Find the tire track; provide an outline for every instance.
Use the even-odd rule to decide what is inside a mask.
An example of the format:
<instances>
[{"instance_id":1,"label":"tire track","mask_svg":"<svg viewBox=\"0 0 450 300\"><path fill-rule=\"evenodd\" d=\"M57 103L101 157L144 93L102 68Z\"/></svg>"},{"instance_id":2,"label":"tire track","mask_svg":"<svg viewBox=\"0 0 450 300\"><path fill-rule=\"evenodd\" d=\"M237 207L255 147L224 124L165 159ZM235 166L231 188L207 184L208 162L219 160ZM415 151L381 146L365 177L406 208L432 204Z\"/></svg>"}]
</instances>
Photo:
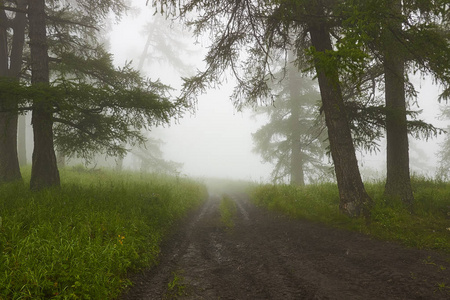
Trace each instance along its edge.
<instances>
[{"instance_id":1,"label":"tire track","mask_svg":"<svg viewBox=\"0 0 450 300\"><path fill-rule=\"evenodd\" d=\"M362 235L335 229L305 221L295 220L255 207L242 195L231 195L238 209L234 221L235 225L232 229L226 228L221 221L219 209L220 197L212 197L180 227L167 247L163 248L160 265L139 277L143 284L135 286L123 299L167 299L169 292L167 287L173 276L171 272L178 272L182 278L178 284L183 287L184 293L176 299L351 299L450 299L450 291L437 289L438 284L450 286L450 257L434 252L409 249L390 243L379 242ZM423 259L433 262L425 265Z\"/></svg>"}]
</instances>

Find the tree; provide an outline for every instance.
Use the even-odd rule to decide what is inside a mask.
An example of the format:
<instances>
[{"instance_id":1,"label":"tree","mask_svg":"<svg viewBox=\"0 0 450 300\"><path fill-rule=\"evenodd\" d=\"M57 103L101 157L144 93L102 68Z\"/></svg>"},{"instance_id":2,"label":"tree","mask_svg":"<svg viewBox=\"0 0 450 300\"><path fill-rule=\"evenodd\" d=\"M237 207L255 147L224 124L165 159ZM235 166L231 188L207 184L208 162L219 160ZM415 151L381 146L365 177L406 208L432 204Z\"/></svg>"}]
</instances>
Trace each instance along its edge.
<instances>
[{"instance_id":1,"label":"tree","mask_svg":"<svg viewBox=\"0 0 450 300\"><path fill-rule=\"evenodd\" d=\"M34 148L32 156L32 167L30 185L30 189L40 189L48 187L59 186L60 184L59 172L57 166L53 140L53 105L52 101L54 101L45 91L49 84L49 64L46 28L45 0L30 1L28 9L29 29L31 64L31 83L33 87L41 88L44 92L34 95L33 102L32 120L34 140Z\"/></svg>"},{"instance_id":2,"label":"tree","mask_svg":"<svg viewBox=\"0 0 450 300\"><path fill-rule=\"evenodd\" d=\"M431 74L444 85L443 97L448 89L450 64L448 38L442 27L448 19L449 4L444 1L377 1L351 1L348 13L349 17L344 27L343 35L350 43L359 45L364 52L383 67L385 94L385 121L387 140L387 175L385 193L388 196L402 199L404 203L411 207L414 200L410 181L409 164L408 134L419 131L427 138L433 134L435 135L441 131L421 121L408 121L407 116L413 116L418 115L407 110L407 98L414 98L417 94L413 86L408 80L407 71L420 71L424 74Z\"/></svg>"},{"instance_id":3,"label":"tree","mask_svg":"<svg viewBox=\"0 0 450 300\"><path fill-rule=\"evenodd\" d=\"M14 12L14 17L8 18L5 10L0 10L0 76L13 81L18 81L22 70L22 56L24 44L26 21L26 16L25 11L27 4L27 0L17 0L14 5L9 4L18 11ZM17 155L17 122L18 118L17 103L8 98L7 100L4 95L0 97L0 183L21 180L21 175ZM9 31L12 30L12 37Z\"/></svg>"},{"instance_id":4,"label":"tree","mask_svg":"<svg viewBox=\"0 0 450 300\"><path fill-rule=\"evenodd\" d=\"M330 149L335 168L339 191L341 212L351 216L369 215L371 200L366 192L360 175L342 94L339 75L343 71L338 64L340 55L347 53L335 51L331 39L331 30L336 24L334 16L330 15L336 9L334 1L309 0L305 1L254 1L250 0L236 1L183 1L184 5L179 7L179 1L169 0L153 1L154 5L158 3L170 13L179 13L182 17L194 10L199 11L199 15L188 24L195 26L194 33L199 34L209 30L213 41L205 60L207 64L206 70L185 81L184 90L186 97L194 96L205 89L209 85L220 83L225 70L230 69L238 80L239 86L234 96L246 101L268 96L270 90L266 83L272 76L269 63L272 59L273 49L286 49L295 45L299 60L304 59L305 40L311 46L309 59L317 75L322 99L322 106L329 135ZM239 73L241 57L245 53L248 58L244 64L246 74L250 71L249 80L244 80Z\"/></svg>"},{"instance_id":5,"label":"tree","mask_svg":"<svg viewBox=\"0 0 450 300\"><path fill-rule=\"evenodd\" d=\"M178 170L182 167L182 164L177 162L169 161L163 159L163 154L160 147L163 142L160 140L153 139L149 139L143 147L135 147L130 152L140 160L140 172L150 172L167 174L172 175L176 175L180 174Z\"/></svg>"},{"instance_id":6,"label":"tree","mask_svg":"<svg viewBox=\"0 0 450 300\"><path fill-rule=\"evenodd\" d=\"M330 149L335 167L336 175L340 196L340 209L350 215L358 216L363 215L368 216L370 207L372 201L366 192L359 171L349 124L339 80L339 68L335 59L333 48L331 41L328 22L326 17L324 4L320 1L312 1L308 6L307 13L313 17L307 22L311 38L311 43L314 48L315 60L315 67L320 87L325 118L329 135Z\"/></svg>"},{"instance_id":7,"label":"tree","mask_svg":"<svg viewBox=\"0 0 450 300\"><path fill-rule=\"evenodd\" d=\"M439 163L437 171L437 174L436 174L438 178L444 181L448 181L450 178L450 125L448 126L447 127L447 134L441 146L441 148L439 152ZM446 107L442 112L442 117L446 119L450 119L450 108Z\"/></svg>"},{"instance_id":8,"label":"tree","mask_svg":"<svg viewBox=\"0 0 450 300\"><path fill-rule=\"evenodd\" d=\"M0 80L2 93L14 100L19 110L34 110L32 119L35 142L33 157L31 188L36 189L59 185L59 178L54 150L54 141L63 152L72 155L81 155L87 157L95 152L102 151L110 155L116 155L127 151L123 146L127 141L131 144L144 142L145 138L140 131L144 128L170 122L171 117L180 117L186 107L182 101L172 101L168 96L169 87L143 77L128 65L123 68L114 68L110 55L96 41L95 34L97 21L106 15L111 9L116 12L123 9L122 0L102 2L87 0L79 0L64 4L59 1L48 1L49 8L45 11L45 2L34 3L28 15L30 26L29 34L31 53L31 87L27 83L28 78L25 74L22 82L12 85L3 79ZM10 7L1 7L5 10L17 10ZM29 99L33 99L33 106L28 106ZM52 69L52 77L48 76ZM17 109L10 110L17 113Z\"/></svg>"},{"instance_id":9,"label":"tree","mask_svg":"<svg viewBox=\"0 0 450 300\"><path fill-rule=\"evenodd\" d=\"M258 114L267 114L270 118L269 122L257 130L252 136L255 145L254 150L262 156L264 162L276 163L271 177L277 182L285 182L285 178L289 179L292 185L305 185L305 179L313 180L324 175L327 171L322 161L325 151L324 143L326 134L325 125L320 122L318 102L320 98L316 84L309 78L301 76L296 67L291 63L287 68L286 76L278 81L272 88L277 94L273 104L258 109ZM282 70L279 75L284 76Z\"/></svg>"},{"instance_id":10,"label":"tree","mask_svg":"<svg viewBox=\"0 0 450 300\"><path fill-rule=\"evenodd\" d=\"M174 24L170 24L170 22L160 15L153 15L150 21L144 25L143 33L146 37L144 48L137 62L137 70L143 72L145 66L149 66L151 70L158 70L162 67L172 67L174 72L178 73L182 76L186 76L194 69L183 58L183 54L189 57L194 51L189 50L189 45L185 42L186 32ZM174 173L176 168L180 167L177 163L171 162L167 162L162 159L162 153L158 146L162 144L149 137L148 143L150 142L149 146L139 147L132 147L131 153L140 158L143 164L149 165L141 168L147 169L151 167L155 170L165 170L170 173ZM122 170L124 157L120 155L116 160L116 170Z\"/></svg>"}]
</instances>

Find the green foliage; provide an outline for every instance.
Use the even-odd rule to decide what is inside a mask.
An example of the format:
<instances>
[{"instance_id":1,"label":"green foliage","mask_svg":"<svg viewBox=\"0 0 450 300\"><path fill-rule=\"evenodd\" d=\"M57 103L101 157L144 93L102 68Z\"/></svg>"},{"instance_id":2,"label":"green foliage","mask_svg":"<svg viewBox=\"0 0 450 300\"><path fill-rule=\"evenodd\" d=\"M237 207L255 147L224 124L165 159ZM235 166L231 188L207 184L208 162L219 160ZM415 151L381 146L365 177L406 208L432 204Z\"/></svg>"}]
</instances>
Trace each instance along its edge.
<instances>
[{"instance_id":1,"label":"green foliage","mask_svg":"<svg viewBox=\"0 0 450 300\"><path fill-rule=\"evenodd\" d=\"M59 151L69 156L90 157L96 152L103 152L111 156L123 155L125 153L124 144L142 144L145 140L140 129L169 123L172 118L180 117L185 108L183 103L170 100L168 94L171 88L160 83L144 78L128 64L118 69L113 66L111 55L106 52L99 46L91 57L80 57L70 53L62 53L62 63L54 67L57 75L52 85L58 94L53 98L56 103L54 121L56 122L55 129L55 142Z\"/></svg>"},{"instance_id":2,"label":"green foliage","mask_svg":"<svg viewBox=\"0 0 450 300\"><path fill-rule=\"evenodd\" d=\"M0 187L2 198L0 205L0 215L2 219L0 232L0 299L108 299L117 296L121 289L130 284L126 277L127 272L156 264L159 251L159 243L175 220L183 216L187 210L197 206L206 196L205 188L191 181L153 175L140 175L129 173L114 174L108 171L80 172L61 170L63 180L61 189L43 191L32 193L22 184L7 184Z\"/></svg>"},{"instance_id":3,"label":"green foliage","mask_svg":"<svg viewBox=\"0 0 450 300\"><path fill-rule=\"evenodd\" d=\"M145 140L141 129L169 123L171 119L181 117L187 107L184 103L171 98L169 94L171 89L158 81L153 81L143 77L127 63L123 68L116 68L113 64L112 55L107 52L104 46L104 33L99 29L106 26L109 13L114 13L118 18L127 10L127 1L122 0L104 1L82 0L78 1L46 1L47 24L46 24L50 74L50 85L35 86L30 87L30 74L28 66L22 70L21 77L13 80L0 78L0 95L5 104L15 104L1 107L0 111L6 107L10 109L18 106L19 112L33 109L31 103L44 102L51 108L53 114L55 143L58 150L66 156L76 156L88 159L99 152L112 156L122 156L126 153L125 144L142 144ZM23 61L28 61L29 50L25 48Z\"/></svg>"},{"instance_id":4,"label":"green foliage","mask_svg":"<svg viewBox=\"0 0 450 300\"><path fill-rule=\"evenodd\" d=\"M221 217L221 221L225 226L228 229L232 229L234 226L234 220L237 210L236 202L227 195L224 195L221 200L219 208L220 213Z\"/></svg>"},{"instance_id":5,"label":"green foliage","mask_svg":"<svg viewBox=\"0 0 450 300\"><path fill-rule=\"evenodd\" d=\"M182 284L182 283L184 279L181 275L181 271L177 271L179 272L172 272L172 279L168 284L168 291L165 298L163 299L174 299L181 296L186 295L186 294L185 290L186 286Z\"/></svg>"},{"instance_id":6,"label":"green foliage","mask_svg":"<svg viewBox=\"0 0 450 300\"><path fill-rule=\"evenodd\" d=\"M412 184L415 196L414 213L410 212L401 201L386 200L383 196L384 187L383 183L366 184L367 191L374 201L374 205L371 211L371 223L367 224L361 219L351 219L339 213L339 196L337 186L333 184L310 185L303 187L298 187L283 185L263 185L253 189L252 198L255 203L273 210L279 211L295 218L301 218L324 223L341 228L358 231L385 240L398 241L408 246L420 248L435 249L450 253L450 242L448 238L450 229L448 221L450 213L450 183L441 183L423 179L413 179Z\"/></svg>"}]
</instances>

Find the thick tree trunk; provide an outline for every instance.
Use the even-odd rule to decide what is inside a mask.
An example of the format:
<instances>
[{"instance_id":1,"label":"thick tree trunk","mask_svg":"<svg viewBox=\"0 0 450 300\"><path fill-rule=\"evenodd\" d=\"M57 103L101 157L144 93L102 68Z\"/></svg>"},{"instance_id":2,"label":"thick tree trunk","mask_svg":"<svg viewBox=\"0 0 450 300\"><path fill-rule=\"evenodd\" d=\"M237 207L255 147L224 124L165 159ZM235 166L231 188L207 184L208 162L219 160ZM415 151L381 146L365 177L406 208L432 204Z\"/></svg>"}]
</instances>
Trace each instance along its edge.
<instances>
[{"instance_id":1,"label":"thick tree trunk","mask_svg":"<svg viewBox=\"0 0 450 300\"><path fill-rule=\"evenodd\" d=\"M15 181L21 179L20 170L17 157L17 112L14 111L15 105L10 103L7 99L0 99L0 178L0 183ZM0 20L0 76L7 77L9 72L8 61L9 61L8 52L7 29L6 15L4 11L1 11Z\"/></svg>"},{"instance_id":2,"label":"thick tree trunk","mask_svg":"<svg viewBox=\"0 0 450 300\"><path fill-rule=\"evenodd\" d=\"M391 1L391 7L394 17L385 31L384 69L385 75L385 104L387 109L386 122L387 154L387 173L385 189L385 195L389 197L399 198L407 205L411 207L414 200L411 184L409 164L409 151L406 110L405 87L405 60L401 51L402 46L395 37L402 29L401 19L396 20L395 16L401 16L401 0Z\"/></svg>"},{"instance_id":3,"label":"thick tree trunk","mask_svg":"<svg viewBox=\"0 0 450 300\"><path fill-rule=\"evenodd\" d=\"M293 65L289 67L288 77L289 81L290 104L290 111L291 115L290 118L291 146L290 169L291 167L290 174L291 174L290 183L292 185L305 186L304 171L304 164L302 156L301 141L300 142L301 133L299 121L300 115L300 83L296 80L298 72ZM290 61L294 58L290 52L289 59Z\"/></svg>"},{"instance_id":4,"label":"thick tree trunk","mask_svg":"<svg viewBox=\"0 0 450 300\"><path fill-rule=\"evenodd\" d=\"M45 95L38 99L34 99L33 107L32 120L34 139L34 148L32 158L32 169L30 185L30 189L37 190L49 187L60 187L60 180L54 148L53 135L52 106L51 101ZM32 76L31 81L33 86L39 87L43 87L49 84L49 78L48 55L46 40L45 9L45 0L33 0L29 2L29 30Z\"/></svg>"},{"instance_id":5,"label":"thick tree trunk","mask_svg":"<svg viewBox=\"0 0 450 300\"><path fill-rule=\"evenodd\" d=\"M6 101L9 99L0 99L0 129L0 182L10 182L22 179L20 171L17 149L17 120L18 122L17 104ZM14 19L10 24L13 31L11 50L11 56L9 57L8 41L7 36L8 24L5 11L0 11L0 76L9 77L13 80L18 80L22 65L22 57L24 41L24 34L26 22L26 17L24 13L17 12ZM22 9L26 8L26 0L19 0L17 3L17 8Z\"/></svg>"},{"instance_id":6,"label":"thick tree trunk","mask_svg":"<svg viewBox=\"0 0 450 300\"><path fill-rule=\"evenodd\" d=\"M325 66L323 61L316 59L315 66L318 78L322 101L328 133L331 153L333 159L339 191L340 199L340 208L343 213L353 217L357 217L362 215L368 217L370 213L370 209L372 201L366 192L359 171L349 124L346 113L339 81L338 72L337 68L329 65ZM323 8L320 1L311 1L311 5L308 7L310 15L318 17L312 19L308 22L310 35L312 44L316 51L325 55L327 51L332 51L332 46Z\"/></svg>"}]
</instances>

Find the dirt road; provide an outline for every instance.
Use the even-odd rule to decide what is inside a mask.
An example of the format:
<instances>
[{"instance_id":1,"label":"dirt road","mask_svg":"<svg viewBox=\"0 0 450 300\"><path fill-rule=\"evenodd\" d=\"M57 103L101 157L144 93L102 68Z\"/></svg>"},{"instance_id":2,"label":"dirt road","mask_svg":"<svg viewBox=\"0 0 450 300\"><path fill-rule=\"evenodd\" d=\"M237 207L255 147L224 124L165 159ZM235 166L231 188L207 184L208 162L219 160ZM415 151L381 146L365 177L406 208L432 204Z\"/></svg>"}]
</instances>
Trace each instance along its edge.
<instances>
[{"instance_id":1,"label":"dirt road","mask_svg":"<svg viewBox=\"0 0 450 300\"><path fill-rule=\"evenodd\" d=\"M152 270L133 276L134 286L123 296L123 300L140 299L337 299L450 299L450 257L439 253L405 248L396 244L377 241L360 234L338 230L305 221L295 220L258 208L249 203L245 196L233 196L238 208L233 228L225 227L219 213L220 198L214 196L181 224L178 230L163 247L160 264Z\"/></svg>"}]
</instances>

